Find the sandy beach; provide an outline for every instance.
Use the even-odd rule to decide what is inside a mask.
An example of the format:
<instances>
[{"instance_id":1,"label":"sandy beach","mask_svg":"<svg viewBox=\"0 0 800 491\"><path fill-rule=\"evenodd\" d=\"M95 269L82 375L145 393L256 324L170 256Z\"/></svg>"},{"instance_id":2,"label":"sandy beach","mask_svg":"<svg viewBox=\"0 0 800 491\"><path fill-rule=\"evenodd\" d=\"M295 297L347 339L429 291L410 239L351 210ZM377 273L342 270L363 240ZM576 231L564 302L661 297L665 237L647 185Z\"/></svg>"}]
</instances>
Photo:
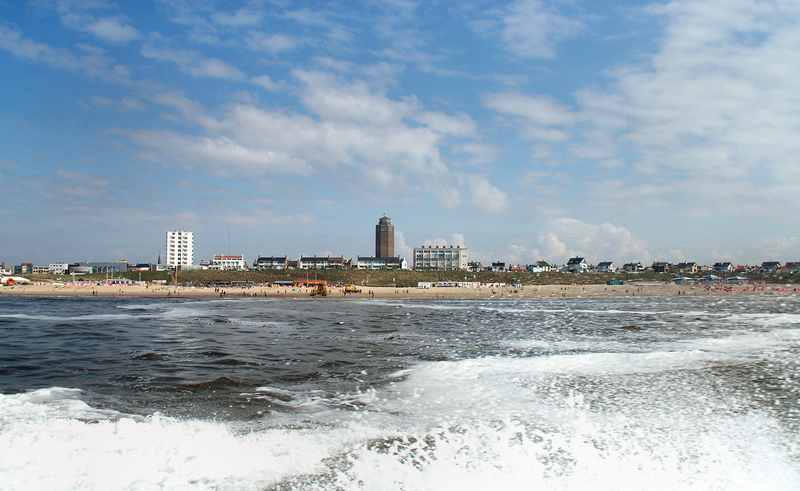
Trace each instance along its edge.
<instances>
[{"instance_id":1,"label":"sandy beach","mask_svg":"<svg viewBox=\"0 0 800 491\"><path fill-rule=\"evenodd\" d=\"M788 295L797 294L796 288L779 285L683 285L660 284L656 285L552 285L526 286L521 288L503 287L486 287L478 288L456 287L412 288L373 287L361 287L361 293L345 293L341 287L332 287L325 297L315 296L313 300L387 298L452 299L492 298L497 300L527 298L574 298L632 296L672 296L685 295L698 296L783 294ZM254 297L268 298L295 297L311 298L312 289L262 286L255 286L248 288L210 288L156 285L108 286L86 285L32 284L8 286L0 289L0 296L36 296L127 297L208 298L231 298Z\"/></svg>"}]
</instances>

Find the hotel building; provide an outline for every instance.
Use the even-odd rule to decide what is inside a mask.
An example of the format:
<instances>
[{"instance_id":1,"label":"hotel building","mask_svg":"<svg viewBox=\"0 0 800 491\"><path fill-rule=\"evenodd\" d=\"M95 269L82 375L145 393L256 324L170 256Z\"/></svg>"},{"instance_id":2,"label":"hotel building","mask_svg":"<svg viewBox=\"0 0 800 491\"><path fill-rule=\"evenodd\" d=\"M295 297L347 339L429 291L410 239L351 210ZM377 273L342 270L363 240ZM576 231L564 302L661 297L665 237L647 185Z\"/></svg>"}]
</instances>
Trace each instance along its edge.
<instances>
[{"instance_id":1,"label":"hotel building","mask_svg":"<svg viewBox=\"0 0 800 491\"><path fill-rule=\"evenodd\" d=\"M414 249L414 270L467 270L468 264L467 248L463 248L459 246L439 247L428 246Z\"/></svg>"},{"instance_id":2,"label":"hotel building","mask_svg":"<svg viewBox=\"0 0 800 491\"><path fill-rule=\"evenodd\" d=\"M166 265L171 268L180 267L178 268L191 267L193 264L193 233L179 228L179 231L166 231Z\"/></svg>"}]
</instances>

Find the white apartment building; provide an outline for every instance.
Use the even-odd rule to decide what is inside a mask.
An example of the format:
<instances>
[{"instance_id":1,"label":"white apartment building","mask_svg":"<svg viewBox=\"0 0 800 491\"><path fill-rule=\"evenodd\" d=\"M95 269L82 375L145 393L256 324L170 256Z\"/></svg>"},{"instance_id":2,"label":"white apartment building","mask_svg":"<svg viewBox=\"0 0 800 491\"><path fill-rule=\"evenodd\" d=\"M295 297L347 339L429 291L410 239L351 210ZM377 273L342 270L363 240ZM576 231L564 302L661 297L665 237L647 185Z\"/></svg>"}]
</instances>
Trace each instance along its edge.
<instances>
[{"instance_id":1,"label":"white apartment building","mask_svg":"<svg viewBox=\"0 0 800 491\"><path fill-rule=\"evenodd\" d=\"M171 268L178 267L191 267L193 264L193 232L180 229L178 231L166 231L166 265Z\"/></svg>"},{"instance_id":2,"label":"white apartment building","mask_svg":"<svg viewBox=\"0 0 800 491\"><path fill-rule=\"evenodd\" d=\"M466 270L468 266L467 248L458 246L441 247L437 246L435 247L429 246L414 249L414 270Z\"/></svg>"},{"instance_id":3,"label":"white apartment building","mask_svg":"<svg viewBox=\"0 0 800 491\"><path fill-rule=\"evenodd\" d=\"M243 255L214 255L207 269L216 270L225 270L229 271L236 270L245 270L245 261Z\"/></svg>"},{"instance_id":4,"label":"white apartment building","mask_svg":"<svg viewBox=\"0 0 800 491\"><path fill-rule=\"evenodd\" d=\"M63 275L68 274L69 267L69 263L50 263L47 271L51 274L59 275Z\"/></svg>"}]
</instances>

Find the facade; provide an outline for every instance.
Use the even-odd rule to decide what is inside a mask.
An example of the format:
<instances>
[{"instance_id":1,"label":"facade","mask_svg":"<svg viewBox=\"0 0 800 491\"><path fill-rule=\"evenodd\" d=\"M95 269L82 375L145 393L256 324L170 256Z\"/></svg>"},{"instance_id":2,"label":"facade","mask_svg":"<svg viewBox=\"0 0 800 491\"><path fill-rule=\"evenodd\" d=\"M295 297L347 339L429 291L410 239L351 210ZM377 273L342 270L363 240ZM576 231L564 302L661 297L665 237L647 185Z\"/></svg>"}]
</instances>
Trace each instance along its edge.
<instances>
[{"instance_id":1,"label":"facade","mask_svg":"<svg viewBox=\"0 0 800 491\"><path fill-rule=\"evenodd\" d=\"M167 267L174 268L191 267L193 264L193 233L179 228L179 231L166 231L166 263Z\"/></svg>"},{"instance_id":2,"label":"facade","mask_svg":"<svg viewBox=\"0 0 800 491\"><path fill-rule=\"evenodd\" d=\"M696 262L682 262L676 266L679 272L693 274L698 272L698 266Z\"/></svg>"},{"instance_id":3,"label":"facade","mask_svg":"<svg viewBox=\"0 0 800 491\"><path fill-rule=\"evenodd\" d=\"M528 266L528 271L533 273L550 272L551 266L546 261L540 260L531 265Z\"/></svg>"},{"instance_id":4,"label":"facade","mask_svg":"<svg viewBox=\"0 0 800 491\"><path fill-rule=\"evenodd\" d=\"M492 262L491 267L491 271L494 272L503 272L507 271L506 264L505 262Z\"/></svg>"},{"instance_id":5,"label":"facade","mask_svg":"<svg viewBox=\"0 0 800 491\"><path fill-rule=\"evenodd\" d=\"M69 269L69 264L65 263L51 263L48 268L50 274L61 275L66 275Z\"/></svg>"},{"instance_id":6,"label":"facade","mask_svg":"<svg viewBox=\"0 0 800 491\"><path fill-rule=\"evenodd\" d=\"M208 266L208 269L215 270L237 271L246 269L244 257L243 255L214 255Z\"/></svg>"},{"instance_id":7,"label":"facade","mask_svg":"<svg viewBox=\"0 0 800 491\"><path fill-rule=\"evenodd\" d=\"M260 270L280 270L287 269L287 256L279 257L263 257L259 256L257 260L254 262L253 267Z\"/></svg>"},{"instance_id":8,"label":"facade","mask_svg":"<svg viewBox=\"0 0 800 491\"><path fill-rule=\"evenodd\" d=\"M380 258L389 258L394 257L394 227L391 223L391 219L385 216L380 218L376 228L375 257Z\"/></svg>"},{"instance_id":9,"label":"facade","mask_svg":"<svg viewBox=\"0 0 800 491\"><path fill-rule=\"evenodd\" d=\"M714 271L721 272L729 272L733 271L733 267L731 262L717 262L719 263L715 263L713 267Z\"/></svg>"},{"instance_id":10,"label":"facade","mask_svg":"<svg viewBox=\"0 0 800 491\"><path fill-rule=\"evenodd\" d=\"M419 270L467 270L468 266L468 261L467 248L463 248L459 246L439 247L428 246L414 249L414 269Z\"/></svg>"},{"instance_id":11,"label":"facade","mask_svg":"<svg viewBox=\"0 0 800 491\"><path fill-rule=\"evenodd\" d=\"M298 262L298 269L350 269L352 266L352 260L345 260L343 256L337 257L328 256L324 257L311 256L307 257L301 256Z\"/></svg>"},{"instance_id":12,"label":"facade","mask_svg":"<svg viewBox=\"0 0 800 491\"><path fill-rule=\"evenodd\" d=\"M623 270L627 272L633 273L637 273L645 271L644 270L644 268L641 262L630 262L632 263L627 263L623 266Z\"/></svg>"},{"instance_id":13,"label":"facade","mask_svg":"<svg viewBox=\"0 0 800 491\"><path fill-rule=\"evenodd\" d=\"M611 261L604 261L597 264L597 271L600 273L615 273L618 269L615 263Z\"/></svg>"},{"instance_id":14,"label":"facade","mask_svg":"<svg viewBox=\"0 0 800 491\"><path fill-rule=\"evenodd\" d=\"M408 270L408 264L405 258L393 257L386 258L384 257L357 257L357 269L364 270Z\"/></svg>"},{"instance_id":15,"label":"facade","mask_svg":"<svg viewBox=\"0 0 800 491\"><path fill-rule=\"evenodd\" d=\"M761 272L771 273L775 273L779 271L781 267L781 263L777 261L766 261L768 262L763 262L759 270Z\"/></svg>"},{"instance_id":16,"label":"facade","mask_svg":"<svg viewBox=\"0 0 800 491\"><path fill-rule=\"evenodd\" d=\"M115 273L126 272L128 269L128 263L120 261L121 262L83 262L75 264L90 269L89 273Z\"/></svg>"},{"instance_id":17,"label":"facade","mask_svg":"<svg viewBox=\"0 0 800 491\"><path fill-rule=\"evenodd\" d=\"M586 262L584 258L580 257L574 257L570 258L566 266L569 271L576 273L582 273L588 271L589 267L588 263Z\"/></svg>"},{"instance_id":18,"label":"facade","mask_svg":"<svg viewBox=\"0 0 800 491\"><path fill-rule=\"evenodd\" d=\"M88 266L82 266L79 264L74 264L69 266L68 274L75 275L93 274L93 268Z\"/></svg>"},{"instance_id":19,"label":"facade","mask_svg":"<svg viewBox=\"0 0 800 491\"><path fill-rule=\"evenodd\" d=\"M652 266L651 267L652 271L656 273L669 273L671 270L671 264L667 262L653 262Z\"/></svg>"}]
</instances>

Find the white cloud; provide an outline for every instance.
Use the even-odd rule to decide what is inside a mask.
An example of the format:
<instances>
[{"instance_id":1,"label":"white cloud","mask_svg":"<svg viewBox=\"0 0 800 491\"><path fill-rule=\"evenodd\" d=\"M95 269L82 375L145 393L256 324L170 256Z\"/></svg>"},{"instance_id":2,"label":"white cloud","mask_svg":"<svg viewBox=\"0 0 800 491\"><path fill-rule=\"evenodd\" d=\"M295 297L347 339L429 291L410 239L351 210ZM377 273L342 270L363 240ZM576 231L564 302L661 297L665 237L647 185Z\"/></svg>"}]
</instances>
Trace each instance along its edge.
<instances>
[{"instance_id":1,"label":"white cloud","mask_svg":"<svg viewBox=\"0 0 800 491\"><path fill-rule=\"evenodd\" d=\"M192 137L168 131L134 131L125 133L141 146L154 150L174 161L179 162L188 169L201 169L212 175L228 178L246 179L253 176L273 173L307 175L312 170L303 160L281 152L259 147L242 145L227 138Z\"/></svg>"},{"instance_id":2,"label":"white cloud","mask_svg":"<svg viewBox=\"0 0 800 491\"><path fill-rule=\"evenodd\" d=\"M303 83L301 97L310 115L263 109L247 103L230 103L215 117L208 115L199 104L180 93L163 93L155 96L154 101L177 109L180 120L199 125L206 134L199 136L190 136L168 131L129 132L130 137L150 153L141 154L149 160L173 161L217 175L246 177L267 172L313 176L356 196L381 201L411 201L424 194L430 194L447 207L469 206L489 214L501 211L509 204L506 194L482 176L463 174L451 170L441 157L439 147L446 144L446 133L410 123L433 113L423 111L416 100L392 100L362 81L348 82L320 72L297 71L296 76ZM463 124L465 118L458 114L450 120ZM439 114L439 122L448 115Z\"/></svg>"},{"instance_id":3,"label":"white cloud","mask_svg":"<svg viewBox=\"0 0 800 491\"><path fill-rule=\"evenodd\" d=\"M141 53L144 57L162 61L168 61L174 63L182 70L194 76L201 77L208 77L229 80L241 80L246 77L241 70L221 60L214 58L205 58L199 52L165 47L159 37L155 36L152 40L142 46Z\"/></svg>"},{"instance_id":4,"label":"white cloud","mask_svg":"<svg viewBox=\"0 0 800 491\"><path fill-rule=\"evenodd\" d=\"M242 8L235 12L216 12L211 15L211 19L217 24L228 27L237 27L258 25L261 22L262 16L259 12L252 11Z\"/></svg>"},{"instance_id":5,"label":"white cloud","mask_svg":"<svg viewBox=\"0 0 800 491\"><path fill-rule=\"evenodd\" d=\"M571 35L583 27L580 22L558 14L552 7L544 5L541 0L519 0L510 5L503 16L504 27L502 35L508 49L521 57L528 58L551 58L555 56L555 46L558 41Z\"/></svg>"},{"instance_id":6,"label":"white cloud","mask_svg":"<svg viewBox=\"0 0 800 491\"><path fill-rule=\"evenodd\" d=\"M250 82L271 91L277 91L286 89L288 87L286 83L282 81L274 81L267 75L261 75L261 76L250 77Z\"/></svg>"},{"instance_id":7,"label":"white cloud","mask_svg":"<svg viewBox=\"0 0 800 491\"><path fill-rule=\"evenodd\" d=\"M18 57L32 61L45 64L53 68L66 70L110 82L128 84L132 83L130 71L127 67L117 64L114 59L106 56L102 50L86 46L79 46L84 53L78 54L66 48L55 48L49 45L24 37L19 29L10 28L4 25L0 25L0 47Z\"/></svg>"},{"instance_id":8,"label":"white cloud","mask_svg":"<svg viewBox=\"0 0 800 491\"><path fill-rule=\"evenodd\" d=\"M543 259L549 262L564 263L571 257L578 256L585 257L588 263L594 264L606 260L619 262L640 261L644 264L652 260L652 255L647 251L645 240L633 236L626 228L607 223L596 225L570 218L550 219L543 227L537 240L535 252L544 257L528 257L533 261Z\"/></svg>"},{"instance_id":9,"label":"white cloud","mask_svg":"<svg viewBox=\"0 0 800 491\"><path fill-rule=\"evenodd\" d=\"M98 107L109 107L119 112L143 111L146 107L139 99L131 97L124 97L119 100L114 100L101 96L94 95L91 100L91 104Z\"/></svg>"},{"instance_id":10,"label":"white cloud","mask_svg":"<svg viewBox=\"0 0 800 491\"><path fill-rule=\"evenodd\" d=\"M756 215L767 216L800 208L800 168L795 162L800 150L800 80L800 32L792 19L800 18L800 5L793 2L770 1L766 2L707 0L678 0L644 10L666 22L658 52L608 72L611 82L606 89L594 88L575 92L575 109L537 94L503 93L486 96L484 105L510 118L535 145L534 157L555 164L581 165L573 170L585 177L577 189L589 191L590 205L603 207L608 213L618 213L619 204L634 201L639 205L685 216ZM542 6L535 2L527 5L535 10ZM773 193L761 192L768 185ZM720 199L734 194L736 199Z\"/></svg>"},{"instance_id":11,"label":"white cloud","mask_svg":"<svg viewBox=\"0 0 800 491\"><path fill-rule=\"evenodd\" d=\"M406 259L408 262L413 264L413 247L407 245L405 238L402 232L395 230L395 255Z\"/></svg>"},{"instance_id":12,"label":"white cloud","mask_svg":"<svg viewBox=\"0 0 800 491\"><path fill-rule=\"evenodd\" d=\"M270 34L259 32L251 32L247 40L247 46L251 49L257 51L266 51L275 54L293 49L297 46L298 42L295 38L282 34Z\"/></svg>"},{"instance_id":13,"label":"white cloud","mask_svg":"<svg viewBox=\"0 0 800 491\"><path fill-rule=\"evenodd\" d=\"M127 23L127 18L124 16L115 16L97 19L83 26L81 30L92 33L97 37L112 44L124 44L141 37L139 31Z\"/></svg>"},{"instance_id":14,"label":"white cloud","mask_svg":"<svg viewBox=\"0 0 800 491\"><path fill-rule=\"evenodd\" d=\"M35 2L37 6L42 7L46 10L52 11L58 14L63 25L68 28L81 32L89 33L110 44L126 44L141 37L140 32L132 26L129 18L123 14L109 15L98 17L94 12L101 11L106 11L112 8L112 4L102 1L86 1L58 0L54 2L43 1Z\"/></svg>"}]
</instances>

